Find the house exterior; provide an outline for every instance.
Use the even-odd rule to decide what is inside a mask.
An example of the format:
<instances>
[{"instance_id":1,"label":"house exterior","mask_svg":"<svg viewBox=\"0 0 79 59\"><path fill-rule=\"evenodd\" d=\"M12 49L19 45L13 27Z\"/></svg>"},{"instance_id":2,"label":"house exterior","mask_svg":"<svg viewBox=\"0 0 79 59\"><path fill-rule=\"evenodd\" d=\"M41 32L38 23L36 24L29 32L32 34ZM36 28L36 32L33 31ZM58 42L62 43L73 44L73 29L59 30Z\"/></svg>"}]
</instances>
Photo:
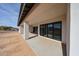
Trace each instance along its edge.
<instances>
[{"instance_id":1,"label":"house exterior","mask_svg":"<svg viewBox=\"0 0 79 59\"><path fill-rule=\"evenodd\" d=\"M21 3L21 7L20 10L18 23L19 29L19 31L22 35L25 40L27 40L33 37L37 36L41 36L53 39L54 40L59 41L65 45L66 45L66 46L65 50L66 48L66 52L67 54L65 55L69 55L69 53L70 47L69 49L70 45L70 38L69 40L70 36L70 32L69 34L70 28L70 13L69 15L70 11L70 4L66 3L49 3L51 4L47 3L27 3L25 4L24 2L22 5Z\"/></svg>"}]
</instances>

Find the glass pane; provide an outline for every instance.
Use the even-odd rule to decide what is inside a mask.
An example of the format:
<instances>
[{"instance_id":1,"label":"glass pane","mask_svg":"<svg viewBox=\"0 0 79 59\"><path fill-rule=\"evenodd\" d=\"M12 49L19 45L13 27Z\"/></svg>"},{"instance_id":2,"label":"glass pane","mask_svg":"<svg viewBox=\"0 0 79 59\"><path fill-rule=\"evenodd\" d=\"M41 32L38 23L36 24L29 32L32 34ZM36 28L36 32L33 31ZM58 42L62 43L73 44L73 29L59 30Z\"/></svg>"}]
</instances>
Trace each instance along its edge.
<instances>
[{"instance_id":1,"label":"glass pane","mask_svg":"<svg viewBox=\"0 0 79 59\"><path fill-rule=\"evenodd\" d=\"M38 27L33 27L33 33L38 34Z\"/></svg>"},{"instance_id":2,"label":"glass pane","mask_svg":"<svg viewBox=\"0 0 79 59\"><path fill-rule=\"evenodd\" d=\"M46 24L40 25L40 35L54 39L59 40L61 41L62 29L61 25L62 27L62 23L60 22L56 22L54 23Z\"/></svg>"},{"instance_id":3,"label":"glass pane","mask_svg":"<svg viewBox=\"0 0 79 59\"><path fill-rule=\"evenodd\" d=\"M48 36L49 38L53 38L53 24L51 23L52 24L48 24Z\"/></svg>"},{"instance_id":4,"label":"glass pane","mask_svg":"<svg viewBox=\"0 0 79 59\"><path fill-rule=\"evenodd\" d=\"M55 23L54 26L54 39L61 40L61 31L62 27L61 29L61 23Z\"/></svg>"},{"instance_id":5,"label":"glass pane","mask_svg":"<svg viewBox=\"0 0 79 59\"><path fill-rule=\"evenodd\" d=\"M40 35L45 36L47 36L47 32L46 23L45 25L41 25L40 28Z\"/></svg>"}]
</instances>

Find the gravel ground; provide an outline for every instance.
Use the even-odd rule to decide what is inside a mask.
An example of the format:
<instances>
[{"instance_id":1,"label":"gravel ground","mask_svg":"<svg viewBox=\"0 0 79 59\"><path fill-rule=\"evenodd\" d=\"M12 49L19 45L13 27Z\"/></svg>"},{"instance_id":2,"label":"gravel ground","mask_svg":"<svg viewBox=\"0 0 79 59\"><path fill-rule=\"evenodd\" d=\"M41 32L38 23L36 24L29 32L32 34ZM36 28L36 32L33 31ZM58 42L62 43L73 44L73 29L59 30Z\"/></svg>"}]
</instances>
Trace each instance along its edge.
<instances>
[{"instance_id":1,"label":"gravel ground","mask_svg":"<svg viewBox=\"0 0 79 59\"><path fill-rule=\"evenodd\" d=\"M35 56L35 54L28 44L26 41L25 43L25 41L18 32L6 31L0 31L0 55L3 56Z\"/></svg>"}]
</instances>

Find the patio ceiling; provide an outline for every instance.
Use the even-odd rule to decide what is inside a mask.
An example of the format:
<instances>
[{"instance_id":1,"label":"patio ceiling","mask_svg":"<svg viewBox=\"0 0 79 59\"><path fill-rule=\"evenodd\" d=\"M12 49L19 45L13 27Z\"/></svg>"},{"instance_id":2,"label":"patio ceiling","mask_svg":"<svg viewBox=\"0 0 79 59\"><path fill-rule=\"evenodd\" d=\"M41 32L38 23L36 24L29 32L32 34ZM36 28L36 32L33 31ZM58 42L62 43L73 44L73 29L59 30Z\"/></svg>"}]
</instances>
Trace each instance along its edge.
<instances>
[{"instance_id":1,"label":"patio ceiling","mask_svg":"<svg viewBox=\"0 0 79 59\"><path fill-rule=\"evenodd\" d=\"M21 4L20 12L18 22L18 26L24 21L22 20L29 22L30 25L38 24L43 22L47 20L51 20L59 16L66 14L67 6L67 4L65 3L49 3L51 4L47 3L46 4L44 3L39 4L37 3L38 4L31 3L27 3L25 4Z\"/></svg>"},{"instance_id":2,"label":"patio ceiling","mask_svg":"<svg viewBox=\"0 0 79 59\"><path fill-rule=\"evenodd\" d=\"M50 4L46 4L42 3L44 4L38 4L38 6L31 12L33 13L29 13L31 14L27 17L25 17L25 21L28 21L30 25L38 24L46 20L51 20L66 13L66 10L67 4L63 3L56 3L58 4L54 3ZM37 4L36 3L36 5L37 5ZM35 6L35 5L34 4L34 6Z\"/></svg>"}]
</instances>

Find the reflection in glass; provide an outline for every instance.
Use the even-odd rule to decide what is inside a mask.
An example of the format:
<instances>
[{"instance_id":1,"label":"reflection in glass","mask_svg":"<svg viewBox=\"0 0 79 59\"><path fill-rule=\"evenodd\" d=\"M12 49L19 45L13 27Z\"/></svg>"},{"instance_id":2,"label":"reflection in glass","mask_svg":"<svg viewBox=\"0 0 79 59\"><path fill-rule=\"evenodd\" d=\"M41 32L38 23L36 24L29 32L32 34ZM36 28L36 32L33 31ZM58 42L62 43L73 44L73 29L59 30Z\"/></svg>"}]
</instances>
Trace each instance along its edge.
<instances>
[{"instance_id":1,"label":"reflection in glass","mask_svg":"<svg viewBox=\"0 0 79 59\"><path fill-rule=\"evenodd\" d=\"M53 31L53 24L51 23L52 24L48 24L48 36L49 38L53 38L53 33L52 35Z\"/></svg>"},{"instance_id":2,"label":"reflection in glass","mask_svg":"<svg viewBox=\"0 0 79 59\"><path fill-rule=\"evenodd\" d=\"M45 36L47 36L47 31L45 23L44 25L41 25L40 28L40 35Z\"/></svg>"},{"instance_id":3,"label":"reflection in glass","mask_svg":"<svg viewBox=\"0 0 79 59\"><path fill-rule=\"evenodd\" d=\"M38 27L33 27L33 33L38 34Z\"/></svg>"},{"instance_id":4,"label":"reflection in glass","mask_svg":"<svg viewBox=\"0 0 79 59\"><path fill-rule=\"evenodd\" d=\"M55 23L54 26L54 39L61 40L61 23Z\"/></svg>"},{"instance_id":5,"label":"reflection in glass","mask_svg":"<svg viewBox=\"0 0 79 59\"><path fill-rule=\"evenodd\" d=\"M40 35L54 39L59 40L61 41L62 31L62 26L61 28L62 24L61 22L53 22L55 23L51 23L40 25Z\"/></svg>"}]
</instances>

